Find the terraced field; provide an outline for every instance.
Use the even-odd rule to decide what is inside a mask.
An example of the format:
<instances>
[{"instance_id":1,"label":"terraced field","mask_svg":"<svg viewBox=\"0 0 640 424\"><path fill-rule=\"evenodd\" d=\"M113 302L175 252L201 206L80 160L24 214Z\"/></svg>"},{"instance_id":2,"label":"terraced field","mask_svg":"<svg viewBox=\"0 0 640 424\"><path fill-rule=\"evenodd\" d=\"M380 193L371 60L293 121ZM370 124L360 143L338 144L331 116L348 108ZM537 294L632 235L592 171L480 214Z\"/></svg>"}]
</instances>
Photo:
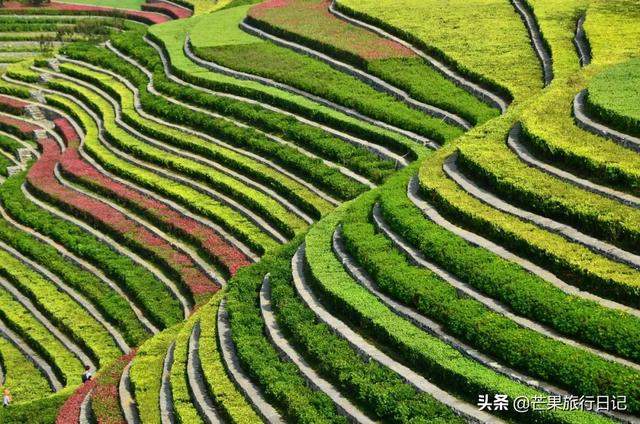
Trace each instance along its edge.
<instances>
[{"instance_id":1,"label":"terraced field","mask_svg":"<svg viewBox=\"0 0 640 424\"><path fill-rule=\"evenodd\" d=\"M0 147L0 385L12 398L0 412L1 423L448 423L640 423L640 89L640 7L635 0L265 0L81 0L34 4L5 1L0 13Z\"/></svg>"}]
</instances>

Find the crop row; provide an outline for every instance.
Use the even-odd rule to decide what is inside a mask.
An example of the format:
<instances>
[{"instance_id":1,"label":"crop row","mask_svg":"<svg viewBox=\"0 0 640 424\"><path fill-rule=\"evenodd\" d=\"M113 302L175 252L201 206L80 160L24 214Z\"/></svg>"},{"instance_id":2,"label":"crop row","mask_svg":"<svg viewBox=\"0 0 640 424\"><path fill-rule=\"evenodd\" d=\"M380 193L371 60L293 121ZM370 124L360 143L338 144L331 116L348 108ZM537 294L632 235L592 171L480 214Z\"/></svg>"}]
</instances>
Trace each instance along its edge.
<instances>
[{"instance_id":1,"label":"crop row","mask_svg":"<svg viewBox=\"0 0 640 424\"><path fill-rule=\"evenodd\" d=\"M0 274L25 296L29 299L36 309L65 334L89 356L97 364L105 364L119 355L120 351L114 340L104 327L88 313L85 309L81 307L68 295L59 291L57 287L34 270L28 268L19 260L4 252L0 252L3 261L0 267Z\"/></svg>"},{"instance_id":2,"label":"crop row","mask_svg":"<svg viewBox=\"0 0 640 424\"><path fill-rule=\"evenodd\" d=\"M140 49L147 49L145 56L135 56L136 60L149 62L144 65L153 70L154 87L165 95L235 119L281 137L316 155L333 161L357 172L373 181L381 181L394 170L393 162L383 160L368 151L337 139L320 130L256 105L247 105L241 102L203 92L194 88L175 83L166 78L161 60L156 51L137 36L137 38L126 40L113 40L122 42L117 46L132 55L141 54ZM332 168L328 168L321 160L311 158L291 147L276 143L250 128L243 128L227 119L215 119L193 111L173 107L174 113L182 113L179 122L204 131L214 131L223 140L271 159L303 178L312 178L319 187L343 199L351 198L365 190L363 186ZM145 104L143 99L143 106L158 115L171 119L160 107L172 109L168 102L160 97L153 103ZM147 85L139 85L140 90L145 90Z\"/></svg>"},{"instance_id":3,"label":"crop row","mask_svg":"<svg viewBox=\"0 0 640 424\"><path fill-rule=\"evenodd\" d=\"M65 385L74 385L79 382L83 367L79 360L58 340L23 306L19 303L3 288L0 292L0 317L5 325L16 333L20 338L49 364L57 378Z\"/></svg>"},{"instance_id":4,"label":"crop row","mask_svg":"<svg viewBox=\"0 0 640 424\"><path fill-rule=\"evenodd\" d=\"M134 101L133 94L124 85L113 79L77 66L64 64L60 67L63 72L82 78L101 88L105 89L122 104L123 120L142 132L171 140L172 144L187 145L194 151L193 145L199 146L194 150L216 151L215 146L196 137L185 134L173 128L161 125L141 117L132 111L131 106ZM164 153L164 161L168 156L189 164L186 173L210 184L221 191L249 204L247 197L255 201L259 200L260 196L265 197L262 193L255 193L255 189L241 185L241 190L233 186L242 183L238 181L235 185L230 178L208 167L205 172L203 166L192 160L181 160L174 154ZM298 203L302 204L306 210L312 210L317 217L323 212L327 212L330 206L318 199L300 186L295 186L294 191L286 190L289 197L298 199ZM269 209L274 216L282 206L271 205ZM281 226L281 229L291 231L291 228ZM225 152L220 152L219 156L226 157ZM136 149L126 148L125 151L131 151ZM220 180L216 185L215 180Z\"/></svg>"},{"instance_id":5,"label":"crop row","mask_svg":"<svg viewBox=\"0 0 640 424\"><path fill-rule=\"evenodd\" d=\"M44 397L52 392L47 381L37 368L18 350L8 341L0 337L0 362L2 366L4 380L2 386L10 388L11 394L15 403L26 402Z\"/></svg>"},{"instance_id":6,"label":"crop row","mask_svg":"<svg viewBox=\"0 0 640 424\"><path fill-rule=\"evenodd\" d=\"M255 43L223 46L219 47L194 47L195 54L202 58L235 70L252 74L271 79L354 110L368 117L421 135L439 142L444 143L460 135L462 131L458 128L445 124L439 119L431 117L400 102L388 94L379 92L355 78L334 69L329 65L273 44L261 42L257 38ZM244 7L237 12L244 11Z\"/></svg>"},{"instance_id":7,"label":"crop row","mask_svg":"<svg viewBox=\"0 0 640 424\"><path fill-rule=\"evenodd\" d=\"M204 307L200 318L201 332L199 350L198 354L201 360L205 380L208 390L219 409L229 421L236 424L251 423L259 423L261 420L232 381L227 374L227 367L224 363L218 342L218 331L216 319L220 301L223 297L220 295L215 298Z\"/></svg>"},{"instance_id":8,"label":"crop row","mask_svg":"<svg viewBox=\"0 0 640 424\"><path fill-rule=\"evenodd\" d=\"M216 287L204 272L198 268L186 254L179 252L168 242L105 203L62 185L56 178L54 171L59 160L64 160L55 141L51 139L39 140L43 153L39 161L34 164L27 175L27 186L40 197L64 210L89 222L92 226L105 232L135 251L150 259L183 285L182 289L190 296L196 296L215 291ZM74 151L68 151L65 155L69 153L73 155Z\"/></svg>"},{"instance_id":9,"label":"crop row","mask_svg":"<svg viewBox=\"0 0 640 424\"><path fill-rule=\"evenodd\" d=\"M181 312L178 304L166 289L159 287L159 283L151 273L135 263L127 257L116 253L95 238L78 227L62 219L56 217L34 205L26 198L21 189L25 178L21 175L7 180L0 191L0 198L4 207L11 216L22 224L30 227L56 241L80 257L94 264L123 288L145 312L153 322L163 328L181 320Z\"/></svg>"},{"instance_id":10,"label":"crop row","mask_svg":"<svg viewBox=\"0 0 640 424\"><path fill-rule=\"evenodd\" d=\"M167 100L148 93L146 77L138 70L105 50L93 50L91 55L80 52L76 54L68 49L66 54L111 70L134 82L140 91L142 106L148 112L172 122L193 127L209 134L214 134L230 144L253 152L263 157L271 159L304 178L312 180L318 187L342 198L351 198L364 191L365 187L343 175L338 171L328 167L319 160L310 158L298 151L270 140L249 128L241 128L222 119L217 119L172 103ZM155 86L162 91L158 82L160 78L171 88L175 97L204 98L211 100L218 98L203 94L196 90L186 88L166 80L163 73L155 72L154 77ZM215 109L210 102L201 105L206 109ZM292 196L291 200L300 203L298 198ZM350 157L345 152L345 158ZM151 54L157 53L152 49Z\"/></svg>"},{"instance_id":11,"label":"crop row","mask_svg":"<svg viewBox=\"0 0 640 424\"><path fill-rule=\"evenodd\" d=\"M34 8L26 7L18 3L7 5L0 10L0 15L85 15L106 16L129 19L146 24L156 24L165 22L169 20L168 16L143 11L118 9L106 7L78 4L54 3L50 4L45 7Z\"/></svg>"},{"instance_id":12,"label":"crop row","mask_svg":"<svg viewBox=\"0 0 640 424\"><path fill-rule=\"evenodd\" d=\"M396 134L348 116L301 96L257 83L237 79L209 71L197 65L187 58L183 50L184 40L184 35L188 30L189 21L176 21L167 26L150 28L147 37L158 45L169 62L170 71L184 81L200 86L204 88L243 97L275 106L289 112L344 132L350 135L363 138L402 154L408 153L410 159L415 159L415 154L412 150L408 150L406 145L409 141ZM225 27L225 31L233 30Z\"/></svg>"},{"instance_id":13,"label":"crop row","mask_svg":"<svg viewBox=\"0 0 640 424\"><path fill-rule=\"evenodd\" d=\"M248 15L253 23L272 31L285 38L310 47L351 64L395 85L409 93L418 100L456 113L475 124L480 123L497 116L497 112L445 78L412 51L400 44L333 16L328 10L331 1L320 0L312 2L298 3L291 2L282 7L268 8L269 3L263 3L250 9Z\"/></svg>"},{"instance_id":14,"label":"crop row","mask_svg":"<svg viewBox=\"0 0 640 424\"><path fill-rule=\"evenodd\" d=\"M637 107L638 91L638 71L640 64L639 60L635 59L606 69L590 81L585 105L589 114L599 120L623 132L640 137L640 114Z\"/></svg>"},{"instance_id":15,"label":"crop row","mask_svg":"<svg viewBox=\"0 0 640 424\"><path fill-rule=\"evenodd\" d=\"M103 98L96 95L92 92L67 82L55 81L56 88L71 93L80 98L102 116L106 131L106 135L118 148L139 158L206 183L211 187L236 199L267 218L276 228L289 237L302 229L307 225L297 217L293 215L273 199L235 179L224 174L210 167L165 151L138 140L125 131L115 125L115 116L111 107ZM123 97L131 94L125 87L113 79L105 77L103 82L119 94L120 99L125 98L123 105L127 105L127 100L133 101L132 97Z\"/></svg>"},{"instance_id":16,"label":"crop row","mask_svg":"<svg viewBox=\"0 0 640 424\"><path fill-rule=\"evenodd\" d=\"M534 225L502 212L468 195L443 173L442 162L450 152L443 150L420 170L420 186L425 197L444 215L458 224L487 238L524 257L528 257L532 261L558 275L566 282L606 298L630 305L638 305L638 274L632 267L616 262L592 252L586 247L568 241L560 235L548 232Z\"/></svg>"},{"instance_id":17,"label":"crop row","mask_svg":"<svg viewBox=\"0 0 640 424\"><path fill-rule=\"evenodd\" d=\"M114 97L123 105L122 119L137 130L155 139L181 149L183 148L217 162L265 184L276 189L286 197L313 216L318 217L328 211L332 207L307 190L299 184L276 171L229 149L198 137L142 117L132 109L134 100L131 92L122 85L111 80L105 81L103 75L94 72L90 72L85 68L63 64L60 69L67 74L86 80Z\"/></svg>"},{"instance_id":18,"label":"crop row","mask_svg":"<svg viewBox=\"0 0 640 424\"><path fill-rule=\"evenodd\" d=\"M119 395L118 388L121 376L126 366L135 356L137 352L133 351L130 353L122 356L100 371L94 378L95 379L94 388L91 394L91 415L95 418L96 422L125 422L122 412Z\"/></svg>"},{"instance_id":19,"label":"crop row","mask_svg":"<svg viewBox=\"0 0 640 424\"><path fill-rule=\"evenodd\" d=\"M594 389L591 382L594 375L634 376L635 372L627 368L607 362L591 354L549 339L530 330L525 330L501 315L492 312L475 300L459 298L453 288L429 271L410 266L405 258L394 250L392 243L383 236L376 235L372 224L366 222L370 208L366 207L354 212L351 223L344 225L343 233L347 248L375 279L381 289L444 325L450 333L508 365L559 385L571 388L573 392ZM417 246L427 258L467 283L504 302L520 315L529 316L575 338L589 339L592 344L609 348L631 357L635 356L634 347L629 345L624 353L618 350L617 340L625 340L628 334L638 331L637 318L603 308L587 301L572 299L515 266L485 251L473 247L426 220L416 208L411 206L403 191L405 181L400 181L395 192L389 191L382 194L382 212L391 226ZM573 358L570 364L577 369L565 370L567 357ZM610 387L609 381L598 388ZM528 340L532 343L522 344L520 340ZM626 383L618 382L618 387L624 387ZM476 325L480 322L485 323L487 327Z\"/></svg>"},{"instance_id":20,"label":"crop row","mask_svg":"<svg viewBox=\"0 0 640 424\"><path fill-rule=\"evenodd\" d=\"M24 255L37 263L44 264L48 270L52 272L68 285L83 295L112 323L122 332L128 344L136 345L146 338L147 334L135 315L126 301L111 290L105 290L104 283L91 273L80 268L69 261L53 247L36 239L25 232L19 230L4 220L0 220L0 239Z\"/></svg>"},{"instance_id":21,"label":"crop row","mask_svg":"<svg viewBox=\"0 0 640 424\"><path fill-rule=\"evenodd\" d=\"M471 143L460 148L457 162L462 171L487 185L498 195L512 203L555 220L565 223L596 237L601 238L632 252L639 252L640 240L640 212L636 209L582 190L535 170L522 163L508 150L503 141L489 137L482 146ZM491 149L487 148L487 144L492 145ZM537 175L532 179L532 172Z\"/></svg>"},{"instance_id":22,"label":"crop row","mask_svg":"<svg viewBox=\"0 0 640 424\"><path fill-rule=\"evenodd\" d=\"M161 422L160 395L162 382L163 366L168 347L171 345L180 326L175 326L156 335L145 343L139 348L131 368L130 373L131 382L140 418L142 422Z\"/></svg>"},{"instance_id":23,"label":"crop row","mask_svg":"<svg viewBox=\"0 0 640 424\"><path fill-rule=\"evenodd\" d=\"M189 353L189 340L193 327L198 322L194 319L186 322L180 329L176 336L173 363L171 369L170 380L173 405L173 411L178 422L191 423L201 423L203 422L198 413L190 394L189 382L187 375L187 360Z\"/></svg>"},{"instance_id":24,"label":"crop row","mask_svg":"<svg viewBox=\"0 0 640 424\"><path fill-rule=\"evenodd\" d=\"M424 419L445 420L450 423L459 421L448 408L441 404L428 394L421 393L407 383L398 375L374 361L366 361L345 341L333 333L325 324L317 323L314 316L297 297L292 286L291 265L282 261L282 267L270 267L269 280L272 291L271 295L277 320L286 335L310 363L324 376L332 381L348 398L364 408L372 418L387 422L407 422Z\"/></svg>"},{"instance_id":25,"label":"crop row","mask_svg":"<svg viewBox=\"0 0 640 424\"><path fill-rule=\"evenodd\" d=\"M458 236L451 233L425 218L419 210L411 204L404 191L407 182L404 178L396 181L381 197L381 210L384 217L396 233L400 234L413 245L429 260L471 286L509 306L512 311L553 328L559 333L581 340L591 345L637 361L640 357L629 335L640 331L640 323L637 317L626 313L605 308L594 302L569 295L538 276L530 273L520 266L485 250L474 247ZM354 239L356 232L349 232L345 226L345 238L363 246L367 245L364 241ZM367 220L368 211L365 205L356 215L360 221Z\"/></svg>"},{"instance_id":26,"label":"crop row","mask_svg":"<svg viewBox=\"0 0 640 424\"><path fill-rule=\"evenodd\" d=\"M635 155L630 155L628 150L614 143L580 129L574 123L570 114L571 104L576 93L577 82L573 82L574 86L556 86L542 96L522 114L524 131L524 140L537 155L564 168L568 168L574 173L585 178L601 182L606 185L612 185L624 191L632 193L640 193L640 173Z\"/></svg>"},{"instance_id":27,"label":"crop row","mask_svg":"<svg viewBox=\"0 0 640 424\"><path fill-rule=\"evenodd\" d=\"M163 66L157 51L143 41L141 32L130 32L112 38L113 44L152 71L155 87L165 95L183 100L234 118L270 133L277 134L317 155L341 164L376 182L380 182L394 170L394 163L379 158L369 151L340 140L319 129L301 123L294 119L255 105L251 105L221 96L216 96L171 82L165 75ZM221 130L231 125L220 122ZM406 146L402 146L403 154L407 152ZM197 121L192 124L198 128ZM250 132L255 137L255 132Z\"/></svg>"},{"instance_id":28,"label":"crop row","mask_svg":"<svg viewBox=\"0 0 640 424\"><path fill-rule=\"evenodd\" d=\"M275 242L245 219L225 206L197 191L151 172L135 166L117 156L98 141L98 129L95 122L81 107L65 98L53 95L48 97L48 102L66 111L82 126L85 132L85 143L83 148L104 168L120 177L134 182L142 187L170 198L195 213L203 216L220 225L255 251L261 253L275 246Z\"/></svg>"},{"instance_id":29,"label":"crop row","mask_svg":"<svg viewBox=\"0 0 640 424\"><path fill-rule=\"evenodd\" d=\"M430 381L475 404L479 394L501 393L513 397L524 396L528 397L539 396L541 392L523 385L484 367L443 342L419 329L400 317L380 303L374 296L352 279L332 251L332 236L340 217L337 213L312 228L306 238L306 261L313 285L322 301L331 311L347 322L356 323L359 330L396 354L403 362L422 374L429 377ZM527 414L518 414L518 420L529 422L584 422L585 417L582 412L557 411L531 411ZM467 303L463 309L471 305Z\"/></svg>"},{"instance_id":30,"label":"crop row","mask_svg":"<svg viewBox=\"0 0 640 424\"><path fill-rule=\"evenodd\" d=\"M217 232L195 220L185 216L169 206L123 184L107 177L86 163L78 158L65 160L61 168L62 175L91 190L106 196L131 210L135 211L163 229L193 243L208 259L221 266L227 276L233 275L238 268L247 264L248 260L244 254L221 237Z\"/></svg>"},{"instance_id":31,"label":"crop row","mask_svg":"<svg viewBox=\"0 0 640 424\"><path fill-rule=\"evenodd\" d=\"M312 391L295 366L291 363L282 361L274 348L264 334L264 326L257 300L264 275L274 269L279 269L290 266L290 259L301 238L297 238L278 251L266 256L257 264L240 270L230 283L226 306L229 313L232 336L240 363L271 403L281 411L286 418L297 421L304 420L343 423L345 419L337 414L330 399L322 393Z\"/></svg>"}]
</instances>

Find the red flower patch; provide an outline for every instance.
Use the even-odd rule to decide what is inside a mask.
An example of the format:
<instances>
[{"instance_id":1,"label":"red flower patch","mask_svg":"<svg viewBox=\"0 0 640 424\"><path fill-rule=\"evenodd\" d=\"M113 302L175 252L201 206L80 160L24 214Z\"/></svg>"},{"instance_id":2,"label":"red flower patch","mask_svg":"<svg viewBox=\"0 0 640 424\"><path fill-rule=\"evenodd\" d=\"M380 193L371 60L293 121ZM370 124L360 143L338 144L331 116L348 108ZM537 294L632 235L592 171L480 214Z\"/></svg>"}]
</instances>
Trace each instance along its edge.
<instances>
[{"instance_id":1,"label":"red flower patch","mask_svg":"<svg viewBox=\"0 0 640 424\"><path fill-rule=\"evenodd\" d=\"M33 133L38 127L32 124L16 118L4 115L0 115L0 126L7 130L9 132L20 134L24 137L29 138L33 136Z\"/></svg>"},{"instance_id":2,"label":"red flower patch","mask_svg":"<svg viewBox=\"0 0 640 424\"><path fill-rule=\"evenodd\" d=\"M136 352L132 352L119 358L116 362L107 369L102 371L95 378L96 382L94 391L91 398L92 411L98 424L127 424L121 412L118 390L119 383L124 369L127 365L135 356Z\"/></svg>"},{"instance_id":3,"label":"red flower patch","mask_svg":"<svg viewBox=\"0 0 640 424\"><path fill-rule=\"evenodd\" d=\"M0 94L0 110L3 110L9 113L20 114L24 112L24 108L29 104L16 98L8 97Z\"/></svg>"},{"instance_id":4,"label":"red flower patch","mask_svg":"<svg viewBox=\"0 0 640 424\"><path fill-rule=\"evenodd\" d=\"M236 248L221 237L217 232L196 220L183 215L169 206L125 185L106 177L80 158L71 158L70 153L62 164L63 171L74 179L79 180L123 204L129 204L160 221L172 232L177 232L180 236L192 239L197 244L232 275L240 268L250 264L249 258Z\"/></svg>"},{"instance_id":5,"label":"red flower patch","mask_svg":"<svg viewBox=\"0 0 640 424\"><path fill-rule=\"evenodd\" d=\"M109 232L121 240L130 242L135 246L143 246L151 251L161 260L178 273L181 280L194 295L218 291L218 286L204 274L188 256L178 251L166 241L131 219L123 213L103 202L61 185L54 176L54 169L59 160L63 165L68 161L74 162L81 160L76 149L68 149L62 155L59 146L54 139L47 138L39 141L42 151L41 158L32 166L27 175L27 181L38 193L59 206L91 223L93 226Z\"/></svg>"}]
</instances>

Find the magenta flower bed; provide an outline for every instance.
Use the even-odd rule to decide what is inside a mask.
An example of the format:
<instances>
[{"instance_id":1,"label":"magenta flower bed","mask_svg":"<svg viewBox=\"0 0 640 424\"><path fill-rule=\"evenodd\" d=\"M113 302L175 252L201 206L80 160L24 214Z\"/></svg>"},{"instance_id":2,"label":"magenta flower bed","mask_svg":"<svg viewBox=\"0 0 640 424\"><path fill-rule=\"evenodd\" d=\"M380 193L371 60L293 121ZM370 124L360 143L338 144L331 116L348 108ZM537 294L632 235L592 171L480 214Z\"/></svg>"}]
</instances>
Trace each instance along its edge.
<instances>
[{"instance_id":1,"label":"magenta flower bed","mask_svg":"<svg viewBox=\"0 0 640 424\"><path fill-rule=\"evenodd\" d=\"M6 111L10 113L20 114L24 112L24 108L29 104L16 98L8 97L0 94L0 110Z\"/></svg>"},{"instance_id":2,"label":"magenta flower bed","mask_svg":"<svg viewBox=\"0 0 640 424\"><path fill-rule=\"evenodd\" d=\"M73 158L68 154L62 164L62 170L73 178L80 180L115 199L125 203L132 204L141 209L147 214L154 217L181 234L197 242L205 252L227 270L230 275L234 275L238 269L251 263L248 257L221 237L217 232L195 220L185 216L163 203L149 197L136 190L130 188L105 176L80 158Z\"/></svg>"},{"instance_id":3,"label":"magenta flower bed","mask_svg":"<svg viewBox=\"0 0 640 424\"><path fill-rule=\"evenodd\" d=\"M59 184L54 175L54 169L59 160L63 163L67 160L75 161L80 160L76 149L69 149L61 155L59 146L53 139L47 138L40 141L42 153L41 158L32 166L27 175L27 182L35 190L49 200L92 223L92 225L106 230L137 247L153 254L169 267L177 273L184 284L194 296L215 292L219 289L212 280L194 264L190 257L178 251L166 241L130 219L124 214L104 203L74 190L69 189Z\"/></svg>"},{"instance_id":4,"label":"magenta flower bed","mask_svg":"<svg viewBox=\"0 0 640 424\"><path fill-rule=\"evenodd\" d=\"M161 13L168 15L175 19L184 19L190 17L193 13L191 10L168 3L161 0L150 0L141 6L142 10Z\"/></svg>"}]
</instances>

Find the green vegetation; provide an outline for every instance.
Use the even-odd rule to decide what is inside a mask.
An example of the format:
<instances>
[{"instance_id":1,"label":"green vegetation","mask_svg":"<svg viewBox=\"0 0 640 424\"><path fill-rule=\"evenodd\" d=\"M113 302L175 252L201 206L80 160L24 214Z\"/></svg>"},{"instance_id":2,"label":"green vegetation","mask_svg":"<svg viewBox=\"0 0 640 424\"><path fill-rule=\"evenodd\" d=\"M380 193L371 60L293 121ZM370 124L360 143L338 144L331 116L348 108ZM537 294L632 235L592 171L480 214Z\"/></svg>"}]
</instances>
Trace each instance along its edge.
<instances>
[{"instance_id":1,"label":"green vegetation","mask_svg":"<svg viewBox=\"0 0 640 424\"><path fill-rule=\"evenodd\" d=\"M303 186L260 163L256 162L229 149L214 144L206 140L144 118L135 112L133 94L125 85L112 78L76 65L63 64L60 69L68 74L85 80L113 95L122 105L123 119L138 130L148 135L171 144L179 148L183 147L195 153L204 153L208 157L222 163L229 163L235 169L242 172L255 175L258 180L263 181L270 186L278 186L285 196L293 200L297 204L314 215L319 216L329 211L332 207L327 202L319 198ZM231 190L222 190L233 195ZM244 196L235 195L239 200ZM197 176L196 172L190 173ZM201 179L207 180L206 176Z\"/></svg>"},{"instance_id":2,"label":"green vegetation","mask_svg":"<svg viewBox=\"0 0 640 424\"><path fill-rule=\"evenodd\" d=\"M141 4L145 3L145 0L60 0L61 3L83 4L100 6L120 8L124 9L128 9L139 10L141 5Z\"/></svg>"},{"instance_id":3,"label":"green vegetation","mask_svg":"<svg viewBox=\"0 0 640 424\"><path fill-rule=\"evenodd\" d=\"M301 240L299 237L274 254L263 257L259 263L253 266L241 269L230 284L227 299L227 307L233 339L241 365L264 392L268 400L282 412L286 418L296 422L318 421L338 423L346 423L344 417L338 415L331 400L324 393L312 391L295 366L289 362L284 362L279 358L278 353L265 336L263 330L263 322L257 299L264 275L274 269L282 269L290 266L290 259Z\"/></svg>"},{"instance_id":4,"label":"green vegetation","mask_svg":"<svg viewBox=\"0 0 640 424\"><path fill-rule=\"evenodd\" d=\"M559 275L567 282L604 297L635 306L639 304L638 274L636 270L623 264L609 260L576 243L571 243L561 236L547 232L534 225L497 210L468 195L452 181L447 178L441 166L442 162L452 151L442 150L420 169L420 183L426 197L442 213L457 223L511 249Z\"/></svg>"},{"instance_id":5,"label":"green vegetation","mask_svg":"<svg viewBox=\"0 0 640 424\"><path fill-rule=\"evenodd\" d=\"M202 41L196 36L192 40L196 54L203 58L240 71L252 73L282 82L353 109L363 114L399 127L430 137L440 142L446 142L461 134L461 130L443 123L401 103L389 95L381 93L352 77L338 71L323 63L251 36L232 29L230 35L211 40ZM212 25L220 25L225 28L232 28L244 17L247 7L239 7L214 14L205 21ZM219 24L213 19L221 19ZM226 30L219 34L228 34Z\"/></svg>"},{"instance_id":6,"label":"green vegetation","mask_svg":"<svg viewBox=\"0 0 640 424\"><path fill-rule=\"evenodd\" d=\"M613 127L619 130L633 135L640 136L640 109L638 105L640 97L640 60L636 59L605 70L597 75L589 84L586 106L591 115Z\"/></svg>"},{"instance_id":7,"label":"green vegetation","mask_svg":"<svg viewBox=\"0 0 640 424\"><path fill-rule=\"evenodd\" d=\"M538 61L530 45L529 38L520 18L510 3L497 0L453 0L445 3L435 0L402 0L397 3L380 2L373 0L340 0L339 5L349 13L353 13L364 19L375 23L399 35L454 64L463 72L497 89L503 87L517 100L522 100L537 93L542 86L542 77Z\"/></svg>"},{"instance_id":8,"label":"green vegetation","mask_svg":"<svg viewBox=\"0 0 640 424\"><path fill-rule=\"evenodd\" d=\"M175 326L156 335L140 347L134 359L130 372L131 383L140 416L142 422L160 422L160 415L159 396L162 380L163 364L168 347L171 345L180 326Z\"/></svg>"},{"instance_id":9,"label":"green vegetation","mask_svg":"<svg viewBox=\"0 0 640 424\"><path fill-rule=\"evenodd\" d=\"M126 301L116 293L111 290L105 290L105 284L94 275L76 266L71 262L67 260L53 247L37 240L32 236L15 228L5 220L0 220L0 239L18 250L23 254L38 263L45 264L47 269L54 273L64 282L79 292L101 311L109 321L114 323L128 343L135 346L141 343L148 335Z\"/></svg>"},{"instance_id":10,"label":"green vegetation","mask_svg":"<svg viewBox=\"0 0 640 424\"><path fill-rule=\"evenodd\" d=\"M34 270L27 267L18 259L3 251L0 251L0 274L25 295L43 315L71 338L75 343L86 351L98 363L105 364L119 356L120 351L111 336L102 325L95 320L90 314L67 295L59 291L56 286Z\"/></svg>"},{"instance_id":11,"label":"green vegetation","mask_svg":"<svg viewBox=\"0 0 640 424\"><path fill-rule=\"evenodd\" d=\"M252 23L270 32L310 47L347 62L389 82L408 92L418 100L455 112L473 123L480 123L498 115L498 111L488 106L448 80L410 50L403 46L353 24L348 23L334 16L328 11L329 3L325 0L313 0L315 1L291 2L273 5L264 3L250 9L248 15ZM227 63L234 58L226 58Z\"/></svg>"},{"instance_id":12,"label":"green vegetation","mask_svg":"<svg viewBox=\"0 0 640 424\"><path fill-rule=\"evenodd\" d=\"M217 315L219 304L223 296L222 292L214 297L209 303L200 310L200 318L201 333L199 341L199 354L204 374L204 378L212 397L229 422L240 424L261 423L261 419L252 408L227 375L226 370L218 344Z\"/></svg>"},{"instance_id":13,"label":"green vegetation","mask_svg":"<svg viewBox=\"0 0 640 424\"><path fill-rule=\"evenodd\" d=\"M21 191L21 187L24 181L24 176L19 175L8 180L0 190L0 200L10 215L19 222L36 230L58 242L79 256L94 264L117 283L121 284L123 289L130 294L135 301L145 312L152 322L162 327L169 326L181 320L182 314L177 301L172 298L170 293L160 285L152 274L125 256L117 254L108 247L78 227L54 216L39 208L28 200Z\"/></svg>"},{"instance_id":14,"label":"green vegetation","mask_svg":"<svg viewBox=\"0 0 640 424\"><path fill-rule=\"evenodd\" d=\"M47 381L37 368L19 351L10 342L3 338L0 338L0 359L4 373L4 381L2 385L2 389L6 388L9 389L13 398L15 403L24 403L44 397L52 392Z\"/></svg>"},{"instance_id":15,"label":"green vegetation","mask_svg":"<svg viewBox=\"0 0 640 424\"><path fill-rule=\"evenodd\" d=\"M178 422L191 423L203 423L193 402L190 395L189 383L187 379L187 360L189 352L189 341L194 325L198 322L195 318L185 323L180 329L175 339L174 359L170 376L170 380L174 412Z\"/></svg>"},{"instance_id":16,"label":"green vegetation","mask_svg":"<svg viewBox=\"0 0 640 424\"><path fill-rule=\"evenodd\" d=\"M171 62L172 71L184 80L214 90L243 96L270 104L348 133L388 147L395 151L412 147L413 142L405 139L399 135L364 122L312 101L307 98L251 81L240 80L217 73L208 71L192 62L185 55L183 49L186 33L190 34L193 43L209 46L242 43L256 43L262 41L258 38L252 37L237 28L238 12L234 10L181 21L174 21L163 25L149 28L148 35L164 49ZM220 25L220 31L203 38L199 34L207 33L206 29L213 23Z\"/></svg>"},{"instance_id":17,"label":"green vegetation","mask_svg":"<svg viewBox=\"0 0 640 424\"><path fill-rule=\"evenodd\" d=\"M406 364L408 364L431 380L471 402L477 401L479 393L502 393L511 396L535 396L537 391L496 373L480 365L438 339L417 328L391 311L377 300L374 295L358 284L352 279L332 252L332 234L339 222L340 214L334 213L312 228L306 237L306 261L314 288L330 311L348 322L357 323L358 330L392 351ZM574 414L562 411L539 411L545 418L535 416L536 412L530 410L530 415L517 415L520 420L534 421L541 419L551 422L585 422L584 413ZM593 387L584 387L587 391Z\"/></svg>"},{"instance_id":18,"label":"green vegetation","mask_svg":"<svg viewBox=\"0 0 640 424\"><path fill-rule=\"evenodd\" d=\"M80 361L57 339L25 308L4 289L0 289L0 316L5 324L17 334L37 353L49 364L60 381L67 385L72 386L79 383L83 367Z\"/></svg>"}]
</instances>

